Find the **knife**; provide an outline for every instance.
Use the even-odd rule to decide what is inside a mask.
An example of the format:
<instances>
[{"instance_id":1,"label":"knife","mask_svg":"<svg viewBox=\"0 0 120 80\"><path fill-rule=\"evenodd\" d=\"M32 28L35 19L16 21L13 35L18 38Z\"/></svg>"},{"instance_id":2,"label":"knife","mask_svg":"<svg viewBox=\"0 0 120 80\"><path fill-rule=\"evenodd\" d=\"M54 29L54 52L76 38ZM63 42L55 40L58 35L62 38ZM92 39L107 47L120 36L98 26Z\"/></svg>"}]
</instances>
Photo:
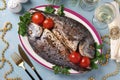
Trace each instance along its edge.
<instances>
[{"instance_id":1,"label":"knife","mask_svg":"<svg viewBox=\"0 0 120 80\"><path fill-rule=\"evenodd\" d=\"M36 70L31 61L30 61L28 57L20 45L18 45L18 49L20 54L23 59L32 69L36 74L39 79L39 80L43 80Z\"/></svg>"}]
</instances>

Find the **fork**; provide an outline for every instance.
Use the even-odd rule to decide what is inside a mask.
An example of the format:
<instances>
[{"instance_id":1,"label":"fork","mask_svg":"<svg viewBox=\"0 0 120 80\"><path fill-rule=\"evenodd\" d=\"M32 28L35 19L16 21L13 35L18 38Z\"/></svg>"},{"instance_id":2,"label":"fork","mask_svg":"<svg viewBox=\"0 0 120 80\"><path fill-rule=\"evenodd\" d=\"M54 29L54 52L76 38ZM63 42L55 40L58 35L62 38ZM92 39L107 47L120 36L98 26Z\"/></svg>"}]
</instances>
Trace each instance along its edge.
<instances>
[{"instance_id":1,"label":"fork","mask_svg":"<svg viewBox=\"0 0 120 80\"><path fill-rule=\"evenodd\" d=\"M20 57L17 53L13 53L11 56L12 60L14 61L16 65L24 69L28 75L29 75L32 80L35 80L25 67L25 65L23 64L25 64L22 58L21 59L21 55Z\"/></svg>"}]
</instances>

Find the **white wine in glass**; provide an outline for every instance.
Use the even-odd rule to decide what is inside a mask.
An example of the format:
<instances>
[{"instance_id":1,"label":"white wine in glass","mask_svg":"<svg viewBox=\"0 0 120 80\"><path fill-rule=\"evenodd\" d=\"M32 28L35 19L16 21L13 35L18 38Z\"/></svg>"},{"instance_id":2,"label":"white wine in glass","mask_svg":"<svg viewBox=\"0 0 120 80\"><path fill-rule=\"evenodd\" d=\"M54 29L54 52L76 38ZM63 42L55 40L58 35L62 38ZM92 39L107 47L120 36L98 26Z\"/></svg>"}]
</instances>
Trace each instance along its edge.
<instances>
[{"instance_id":1,"label":"white wine in glass","mask_svg":"<svg viewBox=\"0 0 120 80\"><path fill-rule=\"evenodd\" d=\"M95 13L93 19L93 24L99 29L103 29L107 28L107 24L111 23L114 19L116 16L116 10L113 4L109 3L104 3L106 4L103 4L97 8L96 7Z\"/></svg>"}]
</instances>

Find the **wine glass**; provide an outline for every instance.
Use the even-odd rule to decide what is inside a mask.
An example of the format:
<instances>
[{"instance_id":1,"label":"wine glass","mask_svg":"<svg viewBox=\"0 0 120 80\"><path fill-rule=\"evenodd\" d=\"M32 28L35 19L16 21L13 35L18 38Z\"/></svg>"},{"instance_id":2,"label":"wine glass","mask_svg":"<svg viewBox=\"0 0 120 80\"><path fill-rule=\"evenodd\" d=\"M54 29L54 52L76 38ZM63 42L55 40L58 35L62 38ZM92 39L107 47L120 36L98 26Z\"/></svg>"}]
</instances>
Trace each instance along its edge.
<instances>
[{"instance_id":1,"label":"wine glass","mask_svg":"<svg viewBox=\"0 0 120 80\"><path fill-rule=\"evenodd\" d=\"M116 1L118 3L119 7L119 12L120 10L120 0L113 0Z\"/></svg>"},{"instance_id":2,"label":"wine glass","mask_svg":"<svg viewBox=\"0 0 120 80\"><path fill-rule=\"evenodd\" d=\"M98 27L96 28L103 30L101 29L106 29L109 23L110 23L115 19L116 15L116 10L115 6L111 3L105 2L107 3L105 3L101 5L97 8L96 9L93 17L93 21L92 21L94 26Z\"/></svg>"},{"instance_id":3,"label":"wine glass","mask_svg":"<svg viewBox=\"0 0 120 80\"><path fill-rule=\"evenodd\" d=\"M61 4L62 2L62 0L46 0L49 2L53 5L57 4Z\"/></svg>"},{"instance_id":4,"label":"wine glass","mask_svg":"<svg viewBox=\"0 0 120 80\"><path fill-rule=\"evenodd\" d=\"M81 0L80 5L81 8L86 11L91 11L95 9L97 5L100 0Z\"/></svg>"},{"instance_id":5,"label":"wine glass","mask_svg":"<svg viewBox=\"0 0 120 80\"><path fill-rule=\"evenodd\" d=\"M113 0L116 1L119 5L120 7L120 0Z\"/></svg>"}]
</instances>

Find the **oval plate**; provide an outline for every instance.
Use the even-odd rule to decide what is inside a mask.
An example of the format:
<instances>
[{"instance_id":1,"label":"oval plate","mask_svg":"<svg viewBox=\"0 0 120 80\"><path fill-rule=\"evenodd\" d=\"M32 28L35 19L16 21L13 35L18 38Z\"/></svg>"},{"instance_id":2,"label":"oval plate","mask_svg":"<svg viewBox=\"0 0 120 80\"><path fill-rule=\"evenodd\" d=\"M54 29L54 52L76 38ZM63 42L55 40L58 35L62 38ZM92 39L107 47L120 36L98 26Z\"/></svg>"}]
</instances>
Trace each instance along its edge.
<instances>
[{"instance_id":1,"label":"oval plate","mask_svg":"<svg viewBox=\"0 0 120 80\"><path fill-rule=\"evenodd\" d=\"M96 43L97 42L99 44L103 43L102 42L102 41L99 34L98 33L94 27L89 21L79 14L69 9L65 8L64 7L64 11L66 16L71 18L81 23L82 24L89 30L93 37ZM44 66L50 69L52 69L52 65L53 66L55 65L48 62L36 54L33 50L30 44L29 43L27 36L23 37L19 35L19 38L22 45L25 50L35 61ZM46 8L44 7L48 5L43 5L41 6L37 6L36 8L40 10L44 10ZM76 71L72 69L71 68L70 73L75 73L73 74L77 73L81 73ZM60 6L52 6L56 9Z\"/></svg>"}]
</instances>

